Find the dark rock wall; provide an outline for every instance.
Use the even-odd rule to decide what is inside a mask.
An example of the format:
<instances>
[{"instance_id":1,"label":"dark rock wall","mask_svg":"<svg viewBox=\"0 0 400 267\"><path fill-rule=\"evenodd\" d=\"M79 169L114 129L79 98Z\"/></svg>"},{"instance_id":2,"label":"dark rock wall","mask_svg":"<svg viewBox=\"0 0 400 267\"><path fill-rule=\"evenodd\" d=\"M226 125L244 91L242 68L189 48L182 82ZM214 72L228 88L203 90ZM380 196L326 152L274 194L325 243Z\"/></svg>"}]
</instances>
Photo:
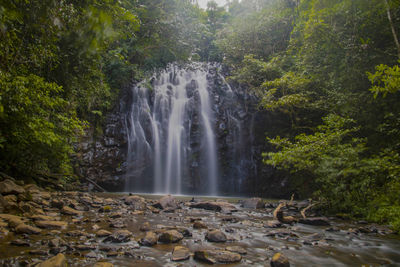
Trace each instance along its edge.
<instances>
[{"instance_id":1,"label":"dark rock wall","mask_svg":"<svg viewBox=\"0 0 400 267\"><path fill-rule=\"evenodd\" d=\"M259 109L257 98L239 86L235 85L229 86L224 77L228 73L215 65L210 67L207 77L210 96L212 100L215 117L214 126L217 146L219 169L219 195L242 195L270 197L284 197L290 194L287 187L288 181L286 175L278 172L273 168L262 163L261 153L269 149L266 145L265 134L274 123L274 119L268 112ZM123 191L126 184L134 179L135 184L149 182L151 178L153 169L151 159L143 159L127 163L127 144L126 115L134 97L131 90L126 90L121 96L119 105L106 118L103 129L103 133L96 138L92 137L93 133L89 132L79 145L77 161L79 165L77 171L83 177L88 177L109 191ZM202 173L201 166L204 166L200 143L195 141L197 136L202 134L199 125L199 115L195 110L190 113L191 127L191 154L188 160L189 167L189 173L185 175L184 184L189 189L188 193L196 194L196 190L202 183ZM190 83L186 90L190 94Z\"/></svg>"}]
</instances>

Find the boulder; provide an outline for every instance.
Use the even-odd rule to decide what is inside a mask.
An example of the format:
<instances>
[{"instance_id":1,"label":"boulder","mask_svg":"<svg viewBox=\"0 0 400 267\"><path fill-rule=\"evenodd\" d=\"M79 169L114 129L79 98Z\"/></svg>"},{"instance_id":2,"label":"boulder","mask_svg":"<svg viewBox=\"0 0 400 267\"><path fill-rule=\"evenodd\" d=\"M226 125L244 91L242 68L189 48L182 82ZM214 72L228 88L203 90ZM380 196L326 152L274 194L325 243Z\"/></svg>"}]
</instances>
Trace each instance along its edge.
<instances>
[{"instance_id":1,"label":"boulder","mask_svg":"<svg viewBox=\"0 0 400 267\"><path fill-rule=\"evenodd\" d=\"M118 230L114 232L113 233L112 235L107 237L103 242L121 243L129 242L130 241L130 237L132 237L132 233L130 231L126 230Z\"/></svg>"},{"instance_id":2,"label":"boulder","mask_svg":"<svg viewBox=\"0 0 400 267\"><path fill-rule=\"evenodd\" d=\"M290 265L289 261L284 255L280 253L276 253L272 258L270 263L271 267L290 267Z\"/></svg>"},{"instance_id":3,"label":"boulder","mask_svg":"<svg viewBox=\"0 0 400 267\"><path fill-rule=\"evenodd\" d=\"M215 211L228 213L237 211L237 209L233 204L226 202L220 201L216 202L212 201L205 201L203 202L195 203L191 203L190 206L192 208L197 208Z\"/></svg>"},{"instance_id":4,"label":"boulder","mask_svg":"<svg viewBox=\"0 0 400 267\"><path fill-rule=\"evenodd\" d=\"M22 187L14 183L12 180L7 179L1 182L0 183L0 194L4 195L15 194L21 194L25 193L25 189Z\"/></svg>"},{"instance_id":5,"label":"boulder","mask_svg":"<svg viewBox=\"0 0 400 267\"><path fill-rule=\"evenodd\" d=\"M186 260L190 258L190 252L188 248L181 246L175 246L172 253L171 260L174 261L179 261Z\"/></svg>"},{"instance_id":6,"label":"boulder","mask_svg":"<svg viewBox=\"0 0 400 267\"><path fill-rule=\"evenodd\" d=\"M264 208L265 205L261 198L249 198L251 199L246 199L242 201L242 207L244 208L255 209L259 209Z\"/></svg>"},{"instance_id":7,"label":"boulder","mask_svg":"<svg viewBox=\"0 0 400 267\"><path fill-rule=\"evenodd\" d=\"M65 255L60 253L55 256L45 261L38 264L37 267L67 267L67 261Z\"/></svg>"},{"instance_id":8,"label":"boulder","mask_svg":"<svg viewBox=\"0 0 400 267\"><path fill-rule=\"evenodd\" d=\"M306 224L306 225L321 226L330 226L330 223L328 219L324 217L311 217L309 218L303 218L299 219L299 223Z\"/></svg>"},{"instance_id":9,"label":"boulder","mask_svg":"<svg viewBox=\"0 0 400 267\"><path fill-rule=\"evenodd\" d=\"M159 236L158 241L162 243L176 243L183 239L183 235L179 232L175 230L169 230L164 232Z\"/></svg>"},{"instance_id":10,"label":"boulder","mask_svg":"<svg viewBox=\"0 0 400 267\"><path fill-rule=\"evenodd\" d=\"M197 260L203 261L210 264L218 264L216 263L226 264L240 262L242 258L241 255L236 253L223 250L199 250L195 252L194 258Z\"/></svg>"},{"instance_id":11,"label":"boulder","mask_svg":"<svg viewBox=\"0 0 400 267\"><path fill-rule=\"evenodd\" d=\"M142 210L142 211L146 210L147 206L144 198L139 196L133 195L134 196L129 196L125 198L125 204L126 204L130 206L135 210Z\"/></svg>"},{"instance_id":12,"label":"boulder","mask_svg":"<svg viewBox=\"0 0 400 267\"><path fill-rule=\"evenodd\" d=\"M207 241L212 242L225 242L227 241L227 237L226 236L222 231L218 230L210 230L212 231L208 231L205 238L206 238Z\"/></svg>"},{"instance_id":13,"label":"boulder","mask_svg":"<svg viewBox=\"0 0 400 267\"><path fill-rule=\"evenodd\" d=\"M178 205L175 198L173 196L169 195L162 197L157 203L153 205L155 207L161 209L167 209L174 210L178 208Z\"/></svg>"},{"instance_id":14,"label":"boulder","mask_svg":"<svg viewBox=\"0 0 400 267\"><path fill-rule=\"evenodd\" d=\"M148 231L145 236L141 240L140 238L139 244L143 246L152 246L156 244L157 242L157 236L154 232L150 231Z\"/></svg>"},{"instance_id":15,"label":"boulder","mask_svg":"<svg viewBox=\"0 0 400 267\"><path fill-rule=\"evenodd\" d=\"M31 226L24 223L20 223L15 229L15 232L19 234L39 234L41 231L42 230L36 227Z\"/></svg>"},{"instance_id":16,"label":"boulder","mask_svg":"<svg viewBox=\"0 0 400 267\"><path fill-rule=\"evenodd\" d=\"M50 205L51 207L61 209L63 208L64 204L62 201L57 199L53 199L52 201L51 199Z\"/></svg>"}]
</instances>

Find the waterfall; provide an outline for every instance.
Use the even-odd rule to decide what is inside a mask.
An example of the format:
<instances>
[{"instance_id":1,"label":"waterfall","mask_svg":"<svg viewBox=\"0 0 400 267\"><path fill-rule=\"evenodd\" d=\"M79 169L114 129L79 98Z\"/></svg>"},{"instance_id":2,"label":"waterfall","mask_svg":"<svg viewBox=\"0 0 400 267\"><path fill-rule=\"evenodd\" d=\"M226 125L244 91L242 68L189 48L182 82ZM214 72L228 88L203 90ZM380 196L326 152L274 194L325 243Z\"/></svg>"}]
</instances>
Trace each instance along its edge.
<instances>
[{"instance_id":1,"label":"waterfall","mask_svg":"<svg viewBox=\"0 0 400 267\"><path fill-rule=\"evenodd\" d=\"M129 167L127 173L126 191L182 194L189 193L212 195L218 195L218 162L215 132L215 114L209 84L207 77L208 72L207 65L199 64L190 68L181 68L176 65L171 65L153 77L151 84L144 82L137 84L131 90L132 98L130 109L125 119L128 147L127 160ZM193 166L199 166L199 177L195 182L192 173Z\"/></svg>"}]
</instances>

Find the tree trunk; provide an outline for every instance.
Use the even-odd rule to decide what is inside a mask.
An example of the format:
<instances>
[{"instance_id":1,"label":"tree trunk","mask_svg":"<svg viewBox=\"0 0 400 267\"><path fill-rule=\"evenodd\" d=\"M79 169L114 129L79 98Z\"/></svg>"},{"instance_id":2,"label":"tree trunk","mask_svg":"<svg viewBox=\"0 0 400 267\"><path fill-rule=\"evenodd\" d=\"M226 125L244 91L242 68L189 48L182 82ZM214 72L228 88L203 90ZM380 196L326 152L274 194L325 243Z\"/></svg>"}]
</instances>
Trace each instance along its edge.
<instances>
[{"instance_id":1,"label":"tree trunk","mask_svg":"<svg viewBox=\"0 0 400 267\"><path fill-rule=\"evenodd\" d=\"M390 23L391 29L393 36L397 49L399 58L400 58L400 46L399 42L394 26L393 21L391 16L390 7L387 0L384 0L386 8L387 14L388 19Z\"/></svg>"}]
</instances>

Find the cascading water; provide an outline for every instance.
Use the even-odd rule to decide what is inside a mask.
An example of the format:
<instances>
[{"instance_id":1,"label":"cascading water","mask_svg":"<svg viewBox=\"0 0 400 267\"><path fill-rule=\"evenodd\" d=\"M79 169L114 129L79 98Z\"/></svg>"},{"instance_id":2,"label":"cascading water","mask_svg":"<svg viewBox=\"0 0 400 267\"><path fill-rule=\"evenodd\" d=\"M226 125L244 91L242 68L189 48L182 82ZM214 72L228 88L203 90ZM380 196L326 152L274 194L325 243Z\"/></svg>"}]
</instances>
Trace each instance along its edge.
<instances>
[{"instance_id":1,"label":"cascading water","mask_svg":"<svg viewBox=\"0 0 400 267\"><path fill-rule=\"evenodd\" d=\"M200 64L189 69L180 68L175 65L171 65L165 70L153 77L151 86L143 82L133 87L131 108L126 117L125 124L127 130L128 152L127 159L128 163L126 190L140 192L172 193L176 194L191 193L217 195L218 191L218 167L217 150L214 130L215 126L215 118L207 79L208 65ZM199 164L201 183L192 180L192 167ZM145 169L142 164L152 165L151 170L138 175L137 171ZM132 162L136 164L128 164Z\"/></svg>"}]
</instances>

